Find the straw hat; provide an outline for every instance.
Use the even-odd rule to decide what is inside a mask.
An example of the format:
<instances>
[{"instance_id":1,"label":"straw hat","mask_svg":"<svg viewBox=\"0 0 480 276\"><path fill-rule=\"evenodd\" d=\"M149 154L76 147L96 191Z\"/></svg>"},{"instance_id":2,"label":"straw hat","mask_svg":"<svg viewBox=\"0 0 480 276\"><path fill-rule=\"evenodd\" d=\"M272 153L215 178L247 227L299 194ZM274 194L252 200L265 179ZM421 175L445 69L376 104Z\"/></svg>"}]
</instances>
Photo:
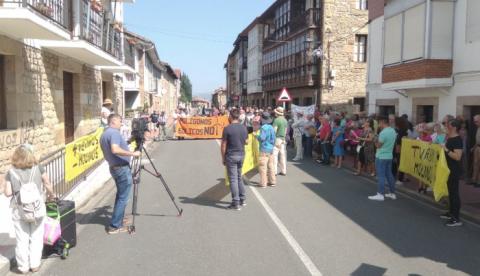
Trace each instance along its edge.
<instances>
[{"instance_id":1,"label":"straw hat","mask_svg":"<svg viewBox=\"0 0 480 276\"><path fill-rule=\"evenodd\" d=\"M275 112L276 115L280 116L284 116L284 108L279 106L279 107L276 108L274 112Z\"/></svg>"},{"instance_id":2,"label":"straw hat","mask_svg":"<svg viewBox=\"0 0 480 276\"><path fill-rule=\"evenodd\" d=\"M111 99L107 98L106 98L103 103L103 105L112 105L113 103Z\"/></svg>"}]
</instances>

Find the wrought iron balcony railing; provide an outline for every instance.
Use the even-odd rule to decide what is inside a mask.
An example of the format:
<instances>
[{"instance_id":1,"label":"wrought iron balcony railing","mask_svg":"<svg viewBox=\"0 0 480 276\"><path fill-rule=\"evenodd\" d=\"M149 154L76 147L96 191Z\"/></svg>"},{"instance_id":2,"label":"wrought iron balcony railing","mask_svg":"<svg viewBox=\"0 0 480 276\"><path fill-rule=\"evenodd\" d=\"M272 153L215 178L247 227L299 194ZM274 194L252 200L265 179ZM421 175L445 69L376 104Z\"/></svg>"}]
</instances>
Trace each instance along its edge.
<instances>
[{"instance_id":1,"label":"wrought iron balcony railing","mask_svg":"<svg viewBox=\"0 0 480 276\"><path fill-rule=\"evenodd\" d=\"M64 28L70 31L72 26L72 0L4 0L0 2L0 7L21 7L30 9L52 21Z\"/></svg>"}]
</instances>

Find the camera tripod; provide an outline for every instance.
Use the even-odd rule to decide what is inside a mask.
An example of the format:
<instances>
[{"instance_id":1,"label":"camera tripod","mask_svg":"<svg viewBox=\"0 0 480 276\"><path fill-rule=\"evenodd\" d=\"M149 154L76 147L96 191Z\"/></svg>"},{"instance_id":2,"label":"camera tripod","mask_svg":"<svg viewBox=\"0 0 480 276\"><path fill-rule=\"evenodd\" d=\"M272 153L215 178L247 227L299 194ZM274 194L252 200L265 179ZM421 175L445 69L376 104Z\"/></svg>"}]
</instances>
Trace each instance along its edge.
<instances>
[{"instance_id":1,"label":"camera tripod","mask_svg":"<svg viewBox=\"0 0 480 276\"><path fill-rule=\"evenodd\" d=\"M141 171L144 170L153 176L159 179L168 193L171 200L176 208L178 212L178 217L182 217L183 209L179 208L175 200L174 196L163 177L158 171L151 159L150 156L144 146L144 141L137 141L137 146L136 151L141 151L141 156L137 157L132 160L131 168L133 181L133 190L132 213L132 224L128 228L129 233L131 234L135 233L135 217L140 214L137 213L138 194L140 181ZM153 169L153 171L146 168L142 163L142 156L145 154L150 164Z\"/></svg>"}]
</instances>

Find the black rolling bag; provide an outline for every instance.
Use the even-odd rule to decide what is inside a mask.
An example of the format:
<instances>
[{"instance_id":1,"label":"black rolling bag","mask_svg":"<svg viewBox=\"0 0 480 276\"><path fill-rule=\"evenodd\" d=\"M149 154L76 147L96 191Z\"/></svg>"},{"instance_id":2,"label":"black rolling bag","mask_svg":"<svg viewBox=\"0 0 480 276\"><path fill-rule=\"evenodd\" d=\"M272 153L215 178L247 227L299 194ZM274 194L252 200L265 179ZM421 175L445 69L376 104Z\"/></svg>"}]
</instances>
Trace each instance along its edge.
<instances>
[{"instance_id":1,"label":"black rolling bag","mask_svg":"<svg viewBox=\"0 0 480 276\"><path fill-rule=\"evenodd\" d=\"M69 254L69 249L75 246L77 242L76 235L76 224L75 201L59 200L58 201L46 203L47 212L47 216L55 219L59 218L60 222L61 230L61 236L59 240L52 245L44 245L43 255L47 257L53 254L60 255L64 260Z\"/></svg>"}]
</instances>

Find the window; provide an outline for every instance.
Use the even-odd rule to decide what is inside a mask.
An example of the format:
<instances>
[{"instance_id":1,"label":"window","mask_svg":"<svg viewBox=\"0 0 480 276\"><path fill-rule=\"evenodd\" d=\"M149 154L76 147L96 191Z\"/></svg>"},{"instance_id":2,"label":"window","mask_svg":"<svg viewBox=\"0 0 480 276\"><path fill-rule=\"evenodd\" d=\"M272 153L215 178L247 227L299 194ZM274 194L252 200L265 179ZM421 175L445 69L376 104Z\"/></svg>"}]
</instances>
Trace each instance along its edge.
<instances>
[{"instance_id":1,"label":"window","mask_svg":"<svg viewBox=\"0 0 480 276\"><path fill-rule=\"evenodd\" d=\"M367 43L367 35L356 35L355 41L354 52L354 60L357 62L361 62L363 63L367 61L367 53L366 49Z\"/></svg>"},{"instance_id":2,"label":"window","mask_svg":"<svg viewBox=\"0 0 480 276\"><path fill-rule=\"evenodd\" d=\"M474 41L480 40L480 18L478 15L478 11L480 8L480 1L476 0L470 0L468 1L467 10L466 35L466 40L470 43Z\"/></svg>"},{"instance_id":3,"label":"window","mask_svg":"<svg viewBox=\"0 0 480 276\"><path fill-rule=\"evenodd\" d=\"M360 10L367 10L368 8L368 0L357 0L357 4L356 8Z\"/></svg>"},{"instance_id":4,"label":"window","mask_svg":"<svg viewBox=\"0 0 480 276\"><path fill-rule=\"evenodd\" d=\"M6 94L4 82L5 72L5 68L4 64L5 64L4 60L4 56L0 55L0 129L6 129L7 127L6 106Z\"/></svg>"}]
</instances>

